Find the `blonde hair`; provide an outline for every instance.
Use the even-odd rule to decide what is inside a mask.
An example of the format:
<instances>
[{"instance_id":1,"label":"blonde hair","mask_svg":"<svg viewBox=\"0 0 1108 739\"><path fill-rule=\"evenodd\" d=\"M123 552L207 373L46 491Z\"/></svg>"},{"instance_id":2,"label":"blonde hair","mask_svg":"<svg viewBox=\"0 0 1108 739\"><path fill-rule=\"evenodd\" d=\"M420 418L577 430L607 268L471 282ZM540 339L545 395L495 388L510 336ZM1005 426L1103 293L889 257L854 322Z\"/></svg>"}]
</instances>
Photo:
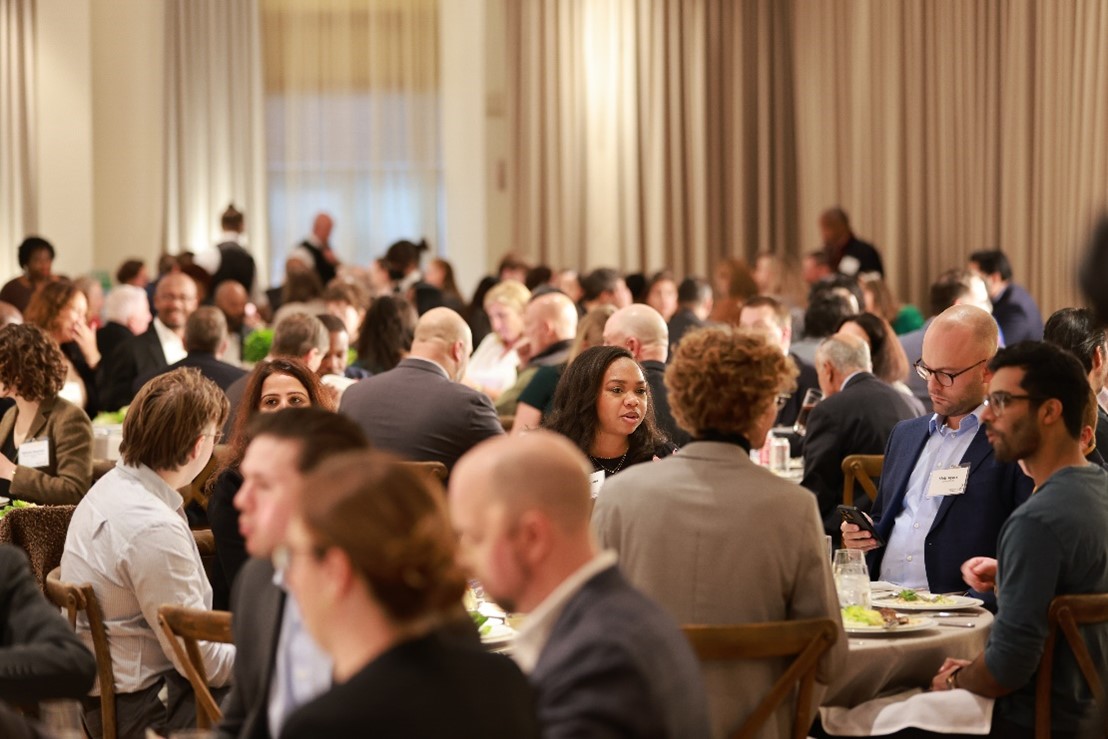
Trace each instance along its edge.
<instances>
[{"instance_id":1,"label":"blonde hair","mask_svg":"<svg viewBox=\"0 0 1108 739\"><path fill-rule=\"evenodd\" d=\"M531 300L531 292L524 284L514 280L503 280L491 287L486 294L483 301L483 307L487 310L492 304L497 303L504 304L522 317L526 304Z\"/></svg>"}]
</instances>

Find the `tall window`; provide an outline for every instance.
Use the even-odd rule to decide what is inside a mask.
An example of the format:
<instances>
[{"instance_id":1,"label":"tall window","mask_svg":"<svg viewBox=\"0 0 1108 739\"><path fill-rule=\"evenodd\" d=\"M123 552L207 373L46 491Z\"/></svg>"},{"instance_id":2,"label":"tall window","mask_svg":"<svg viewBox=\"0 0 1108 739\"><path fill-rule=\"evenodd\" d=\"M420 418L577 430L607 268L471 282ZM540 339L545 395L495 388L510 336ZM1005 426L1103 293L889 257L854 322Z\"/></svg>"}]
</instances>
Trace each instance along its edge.
<instances>
[{"instance_id":1,"label":"tall window","mask_svg":"<svg viewBox=\"0 0 1108 739\"><path fill-rule=\"evenodd\" d=\"M327 210L336 221L331 243L344 261L365 265L398 239L426 239L436 246L443 231L443 179L440 140L440 84L438 68L438 0L264 0L262 5L266 100L268 202L273 284L282 283L285 259L291 248L308 234L315 213Z\"/></svg>"}]
</instances>

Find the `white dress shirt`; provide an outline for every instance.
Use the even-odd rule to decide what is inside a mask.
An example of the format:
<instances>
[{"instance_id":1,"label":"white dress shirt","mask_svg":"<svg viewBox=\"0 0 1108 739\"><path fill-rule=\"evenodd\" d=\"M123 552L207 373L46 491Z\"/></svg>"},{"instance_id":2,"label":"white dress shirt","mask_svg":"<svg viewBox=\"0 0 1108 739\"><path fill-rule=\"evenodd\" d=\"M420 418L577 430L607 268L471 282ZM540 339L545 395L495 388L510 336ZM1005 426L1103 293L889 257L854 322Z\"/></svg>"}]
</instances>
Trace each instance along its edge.
<instances>
[{"instance_id":1,"label":"white dress shirt","mask_svg":"<svg viewBox=\"0 0 1108 739\"><path fill-rule=\"evenodd\" d=\"M469 359L465 379L467 384L474 385L483 391L502 392L515 384L520 363L519 356L515 349L505 350L504 343L495 332L490 332L480 343Z\"/></svg>"},{"instance_id":2,"label":"white dress shirt","mask_svg":"<svg viewBox=\"0 0 1108 739\"><path fill-rule=\"evenodd\" d=\"M157 609L164 604L211 610L212 593L199 552L182 510L183 498L148 466L130 467L121 462L98 481L76 507L67 534L61 564L61 579L66 582L91 584L99 600L111 645L112 663L117 693L133 693L154 684L161 674L173 668L184 674L157 622ZM232 675L235 645L201 642L200 648L208 678L213 686L227 685ZM78 617L77 633L91 650L92 642L86 616ZM99 694L98 684L92 694Z\"/></svg>"},{"instance_id":3,"label":"white dress shirt","mask_svg":"<svg viewBox=\"0 0 1108 739\"><path fill-rule=\"evenodd\" d=\"M527 618L512 645L512 657L524 673L530 673L534 669L556 623L568 603L590 579L605 570L616 565L618 561L617 553L611 549L600 553L559 584Z\"/></svg>"},{"instance_id":4,"label":"white dress shirt","mask_svg":"<svg viewBox=\"0 0 1108 739\"><path fill-rule=\"evenodd\" d=\"M176 334L173 330L166 326L158 317L153 318L153 325L161 346L168 366L174 364L187 356L187 352L184 346L182 338Z\"/></svg>"},{"instance_id":5,"label":"white dress shirt","mask_svg":"<svg viewBox=\"0 0 1108 739\"><path fill-rule=\"evenodd\" d=\"M327 691L332 687L333 662L329 655L321 649L307 631L295 599L290 595L286 595L267 709L269 733L272 737L278 736L286 721L293 711ZM274 576L274 584L287 591L282 574L279 570Z\"/></svg>"}]
</instances>

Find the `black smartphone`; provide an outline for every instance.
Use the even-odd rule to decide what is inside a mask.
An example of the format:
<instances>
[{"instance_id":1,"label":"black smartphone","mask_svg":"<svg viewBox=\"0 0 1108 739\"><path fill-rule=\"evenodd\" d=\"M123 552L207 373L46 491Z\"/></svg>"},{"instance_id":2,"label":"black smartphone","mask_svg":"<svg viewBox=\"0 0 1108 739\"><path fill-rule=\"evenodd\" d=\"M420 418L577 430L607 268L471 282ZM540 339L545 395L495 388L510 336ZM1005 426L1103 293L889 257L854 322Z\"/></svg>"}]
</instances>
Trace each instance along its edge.
<instances>
[{"instance_id":1,"label":"black smartphone","mask_svg":"<svg viewBox=\"0 0 1108 739\"><path fill-rule=\"evenodd\" d=\"M869 532L878 546L883 546L884 542L877 533L873 525L867 517L855 506L838 505L837 510L843 522L857 525L861 530Z\"/></svg>"}]
</instances>

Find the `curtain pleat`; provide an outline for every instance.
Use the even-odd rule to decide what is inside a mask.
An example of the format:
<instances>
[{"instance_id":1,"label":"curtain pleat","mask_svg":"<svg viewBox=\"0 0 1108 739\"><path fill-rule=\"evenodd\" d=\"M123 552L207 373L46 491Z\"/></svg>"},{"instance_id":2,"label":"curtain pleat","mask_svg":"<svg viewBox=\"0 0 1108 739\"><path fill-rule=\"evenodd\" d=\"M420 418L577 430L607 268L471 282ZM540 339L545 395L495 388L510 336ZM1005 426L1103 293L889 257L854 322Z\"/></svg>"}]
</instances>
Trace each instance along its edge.
<instances>
[{"instance_id":1,"label":"curtain pleat","mask_svg":"<svg viewBox=\"0 0 1108 739\"><path fill-rule=\"evenodd\" d=\"M17 247L24 237L37 229L37 175L35 125L35 50L33 0L4 0L0 5L0 265L0 273L14 272L17 268Z\"/></svg>"},{"instance_id":2,"label":"curtain pleat","mask_svg":"<svg viewBox=\"0 0 1108 739\"><path fill-rule=\"evenodd\" d=\"M521 0L509 3L508 40L512 55L514 234L517 247L556 267L613 265L632 271L671 267L680 274L706 274L712 262L724 256L752 257L762 249L795 256L819 247L816 221L821 210L838 204L849 212L855 231L881 249L893 291L925 308L928 283L945 269L962 266L974 249L1002 248L1045 312L1078 302L1072 270L1091 221L1108 203L1108 5L1099 0L1047 3L1025 0L882 2L866 0L657 0L593 2L586 0Z\"/></svg>"}]
</instances>

